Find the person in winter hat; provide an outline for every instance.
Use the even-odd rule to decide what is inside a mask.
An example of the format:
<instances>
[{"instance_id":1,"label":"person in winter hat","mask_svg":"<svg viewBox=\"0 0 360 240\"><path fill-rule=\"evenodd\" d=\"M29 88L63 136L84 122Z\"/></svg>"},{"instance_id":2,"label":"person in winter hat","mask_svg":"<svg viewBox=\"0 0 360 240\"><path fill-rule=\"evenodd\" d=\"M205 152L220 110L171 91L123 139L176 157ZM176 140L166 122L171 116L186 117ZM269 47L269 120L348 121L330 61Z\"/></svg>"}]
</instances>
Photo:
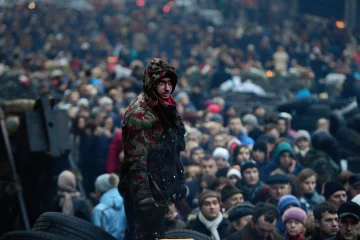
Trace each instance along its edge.
<instances>
[{"instance_id":1,"label":"person in winter hat","mask_svg":"<svg viewBox=\"0 0 360 240\"><path fill-rule=\"evenodd\" d=\"M96 178L95 187L96 191L99 195L99 202L93 210L91 220L93 224L103 229L111 234L118 240L123 240L124 238L126 223L126 219L124 207L124 201L117 188L118 181L118 176L115 174L103 174Z\"/></svg>"},{"instance_id":2,"label":"person in winter hat","mask_svg":"<svg viewBox=\"0 0 360 240\"><path fill-rule=\"evenodd\" d=\"M165 215L168 210L168 204L174 195L179 200L186 196L187 190L185 183L184 171L179 152L185 150L185 127L177 110L175 100L171 95L176 87L178 78L174 68L162 59L154 58L146 66L143 76L143 93L126 109L122 127L123 131L124 161L120 174L119 192L124 196L128 228L127 236L134 239L159 238L165 233L162 227Z\"/></svg>"},{"instance_id":3,"label":"person in winter hat","mask_svg":"<svg viewBox=\"0 0 360 240\"><path fill-rule=\"evenodd\" d=\"M244 202L244 200L242 192L236 187L230 184L224 186L221 191L221 199L226 212L229 209L237 203L242 202Z\"/></svg>"},{"instance_id":4,"label":"person in winter hat","mask_svg":"<svg viewBox=\"0 0 360 240\"><path fill-rule=\"evenodd\" d=\"M210 190L206 190L200 194L198 198L199 207L200 211L197 216L196 219L189 221L187 229L193 230L204 234L210 237L215 240L227 239L228 233L228 221L224 219L224 218L220 210L220 203L221 201L218 193Z\"/></svg>"},{"instance_id":5,"label":"person in winter hat","mask_svg":"<svg viewBox=\"0 0 360 240\"><path fill-rule=\"evenodd\" d=\"M339 208L341 205L347 201L347 195L344 186L338 181L330 181L325 184L324 190L324 194L325 200L335 205L335 207Z\"/></svg>"},{"instance_id":6,"label":"person in winter hat","mask_svg":"<svg viewBox=\"0 0 360 240\"><path fill-rule=\"evenodd\" d=\"M252 220L252 216L254 213L254 205L248 202L241 202L243 203L238 203L236 204L231 208L227 211L228 218L229 224L230 222L229 235L241 230L246 224Z\"/></svg>"},{"instance_id":7,"label":"person in winter hat","mask_svg":"<svg viewBox=\"0 0 360 240\"><path fill-rule=\"evenodd\" d=\"M221 169L230 166L229 161L230 156L229 152L226 148L218 147L213 151L213 154L212 154L216 161L218 168L219 169Z\"/></svg>"},{"instance_id":8,"label":"person in winter hat","mask_svg":"<svg viewBox=\"0 0 360 240\"><path fill-rule=\"evenodd\" d=\"M285 211L282 217L282 220L285 225L286 228L285 239L292 240L301 240L305 239L304 235L303 235L305 230L304 226L307 216L306 212L302 209L298 207L291 207Z\"/></svg>"},{"instance_id":9,"label":"person in winter hat","mask_svg":"<svg viewBox=\"0 0 360 240\"><path fill-rule=\"evenodd\" d=\"M282 217L285 211L291 207L301 207L301 203L299 201L295 196L291 195L284 195L280 200L278 204L279 214L280 212L280 217L277 224L277 228L280 233L284 233L286 229L284 224L282 220Z\"/></svg>"}]
</instances>

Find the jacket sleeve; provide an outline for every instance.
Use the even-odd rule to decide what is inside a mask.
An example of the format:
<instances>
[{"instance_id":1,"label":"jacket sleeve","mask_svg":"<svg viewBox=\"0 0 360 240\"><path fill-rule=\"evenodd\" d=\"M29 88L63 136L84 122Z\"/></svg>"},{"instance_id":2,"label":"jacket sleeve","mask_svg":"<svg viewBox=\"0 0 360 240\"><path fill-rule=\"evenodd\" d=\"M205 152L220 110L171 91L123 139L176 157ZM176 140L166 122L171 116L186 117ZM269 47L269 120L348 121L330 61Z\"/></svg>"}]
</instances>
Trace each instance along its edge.
<instances>
[{"instance_id":1,"label":"jacket sleeve","mask_svg":"<svg viewBox=\"0 0 360 240\"><path fill-rule=\"evenodd\" d=\"M111 142L108 153L107 162L107 173L114 173L118 171L119 169L120 160L119 159L119 155L122 149L122 130L120 129L114 136Z\"/></svg>"},{"instance_id":2,"label":"jacket sleeve","mask_svg":"<svg viewBox=\"0 0 360 240\"><path fill-rule=\"evenodd\" d=\"M132 115L127 120L127 121L123 127L123 136L124 154L125 158L124 161L126 165L128 181L129 184L130 192L135 202L136 202L148 197L152 197L152 194L149 185L147 168L148 148L149 142L151 138L152 121L147 121L142 118Z\"/></svg>"},{"instance_id":3,"label":"jacket sleeve","mask_svg":"<svg viewBox=\"0 0 360 240\"><path fill-rule=\"evenodd\" d=\"M102 217L102 212L96 208L94 208L92 214L91 220L92 224L101 228L103 228L101 219Z\"/></svg>"}]
</instances>

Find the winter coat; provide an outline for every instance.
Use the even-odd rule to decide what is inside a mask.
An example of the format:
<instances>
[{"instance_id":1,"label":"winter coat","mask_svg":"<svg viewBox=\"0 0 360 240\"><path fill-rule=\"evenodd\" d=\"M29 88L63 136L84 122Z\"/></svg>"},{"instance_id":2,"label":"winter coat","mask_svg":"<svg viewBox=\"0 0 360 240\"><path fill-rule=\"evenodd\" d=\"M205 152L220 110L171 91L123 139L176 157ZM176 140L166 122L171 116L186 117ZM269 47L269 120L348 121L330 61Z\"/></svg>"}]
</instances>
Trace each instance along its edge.
<instances>
[{"instance_id":1,"label":"winter coat","mask_svg":"<svg viewBox=\"0 0 360 240\"><path fill-rule=\"evenodd\" d=\"M315 206L325 201L325 200L324 196L320 195L316 190L313 194L309 195L304 195L299 198L300 202L304 207L305 205L305 210L308 214L314 211Z\"/></svg>"},{"instance_id":2,"label":"winter coat","mask_svg":"<svg viewBox=\"0 0 360 240\"><path fill-rule=\"evenodd\" d=\"M92 215L92 223L97 226L103 229L114 236L118 240L124 239L124 235L126 226L126 218L124 208L124 201L122 197L119 193L117 188L112 188L103 194L100 199L99 204L97 204L93 210Z\"/></svg>"},{"instance_id":3,"label":"winter coat","mask_svg":"<svg viewBox=\"0 0 360 240\"><path fill-rule=\"evenodd\" d=\"M177 111L174 99L171 97L166 101L157 97L154 91L156 80L169 74L172 75L173 91L177 82L177 77L172 67L160 59L153 59L147 66L144 72L143 85L144 93L140 94L136 100L129 106L125 113L122 128L123 132L124 162L121 168L119 188L120 192L129 192L134 200L136 202L149 197L153 197L157 200L163 200L167 201L173 194L179 193L181 184L184 184L184 172L179 152L185 150L185 138L184 140L185 129L180 116Z\"/></svg>"},{"instance_id":4,"label":"winter coat","mask_svg":"<svg viewBox=\"0 0 360 240\"><path fill-rule=\"evenodd\" d=\"M122 129L119 129L114 135L110 145L109 148L107 160L107 164L106 169L107 167L107 173L118 173L118 172L120 169L120 162L119 155L123 148L122 145Z\"/></svg>"},{"instance_id":5,"label":"winter coat","mask_svg":"<svg viewBox=\"0 0 360 240\"><path fill-rule=\"evenodd\" d=\"M230 236L227 240L246 240L255 239L259 239L259 237L257 237L252 227L251 223L248 223L242 230L235 233ZM266 240L281 240L282 238L276 231L275 229Z\"/></svg>"},{"instance_id":6,"label":"winter coat","mask_svg":"<svg viewBox=\"0 0 360 240\"><path fill-rule=\"evenodd\" d=\"M259 201L260 194L266 186L266 184L261 181L260 181L255 185L253 186L247 185L241 180L236 184L236 188L237 187L241 190L245 201L248 201L254 204L258 202L256 201Z\"/></svg>"},{"instance_id":7,"label":"winter coat","mask_svg":"<svg viewBox=\"0 0 360 240\"><path fill-rule=\"evenodd\" d=\"M198 216L197 215L196 219L189 221L189 222L186 228L192 230L202 233L210 237L212 236L210 230L207 229L204 224L200 221ZM225 239L229 236L227 235L228 231L229 222L225 219L223 219L221 223L219 225L217 229L218 233L219 233L220 239Z\"/></svg>"}]
</instances>

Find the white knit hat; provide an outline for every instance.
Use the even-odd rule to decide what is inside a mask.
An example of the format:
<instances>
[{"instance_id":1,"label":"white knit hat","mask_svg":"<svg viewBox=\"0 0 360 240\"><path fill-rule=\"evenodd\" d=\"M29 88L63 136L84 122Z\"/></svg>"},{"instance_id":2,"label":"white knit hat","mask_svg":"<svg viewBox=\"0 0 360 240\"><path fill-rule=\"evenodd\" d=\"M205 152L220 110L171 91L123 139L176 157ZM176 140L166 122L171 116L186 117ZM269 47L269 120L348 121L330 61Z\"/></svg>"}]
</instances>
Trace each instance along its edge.
<instances>
[{"instance_id":1,"label":"white knit hat","mask_svg":"<svg viewBox=\"0 0 360 240\"><path fill-rule=\"evenodd\" d=\"M225 159L228 163L230 155L228 150L224 148L220 147L217 147L213 152L213 154L212 154L214 158L221 158Z\"/></svg>"},{"instance_id":2,"label":"white knit hat","mask_svg":"<svg viewBox=\"0 0 360 240\"><path fill-rule=\"evenodd\" d=\"M241 179L242 177L240 171L234 168L230 168L227 173L226 177L229 178L232 176L236 176Z\"/></svg>"},{"instance_id":3,"label":"white knit hat","mask_svg":"<svg viewBox=\"0 0 360 240\"><path fill-rule=\"evenodd\" d=\"M305 130L299 130L296 132L295 139L295 143L298 139L302 138L306 138L310 143L311 139L309 132Z\"/></svg>"}]
</instances>

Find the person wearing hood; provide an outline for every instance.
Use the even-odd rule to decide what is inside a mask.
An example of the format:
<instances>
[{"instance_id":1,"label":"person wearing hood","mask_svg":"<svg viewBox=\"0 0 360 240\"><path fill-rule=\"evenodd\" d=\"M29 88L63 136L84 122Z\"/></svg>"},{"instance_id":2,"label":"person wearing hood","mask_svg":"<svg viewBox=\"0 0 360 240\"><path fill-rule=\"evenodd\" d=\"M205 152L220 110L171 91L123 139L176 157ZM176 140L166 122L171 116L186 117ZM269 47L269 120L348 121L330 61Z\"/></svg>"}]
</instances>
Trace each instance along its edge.
<instances>
[{"instance_id":1,"label":"person wearing hood","mask_svg":"<svg viewBox=\"0 0 360 240\"><path fill-rule=\"evenodd\" d=\"M185 150L185 127L177 110L175 100L171 95L176 87L178 78L174 68L166 62L158 58L153 58L145 68L143 78L143 93L126 109L122 127L123 131L124 161L120 173L119 191L124 197L128 227L125 239L152 239L164 237L164 217L168 210L168 202L182 199L186 196L187 190L185 183L184 171L179 152Z\"/></svg>"},{"instance_id":2,"label":"person wearing hood","mask_svg":"<svg viewBox=\"0 0 360 240\"><path fill-rule=\"evenodd\" d=\"M116 187L118 183L118 176L114 174L103 174L98 176L95 182L95 190L99 200L98 204L94 207L91 220L93 224L101 228L106 231L112 235L118 240L123 240L124 238L126 223L126 219L124 207L124 201L117 188Z\"/></svg>"},{"instance_id":3,"label":"person wearing hood","mask_svg":"<svg viewBox=\"0 0 360 240\"><path fill-rule=\"evenodd\" d=\"M270 174L274 171L274 172L284 174L293 174L296 176L302 169L302 167L295 161L295 157L294 153L293 148L290 143L286 142L287 141L283 141L279 143L278 143L272 153L272 164L269 165L265 167L264 172Z\"/></svg>"}]
</instances>

